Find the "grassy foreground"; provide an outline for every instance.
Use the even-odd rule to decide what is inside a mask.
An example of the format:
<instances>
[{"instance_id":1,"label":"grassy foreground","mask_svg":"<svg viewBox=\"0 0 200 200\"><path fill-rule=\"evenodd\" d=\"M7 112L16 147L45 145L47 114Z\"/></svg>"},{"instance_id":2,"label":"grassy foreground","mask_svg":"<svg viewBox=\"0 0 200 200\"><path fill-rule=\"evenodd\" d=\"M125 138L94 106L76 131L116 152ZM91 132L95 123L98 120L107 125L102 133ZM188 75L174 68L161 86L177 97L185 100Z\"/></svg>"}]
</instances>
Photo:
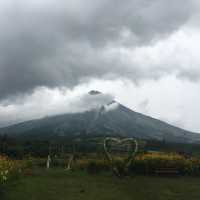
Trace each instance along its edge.
<instances>
[{"instance_id":1,"label":"grassy foreground","mask_svg":"<svg viewBox=\"0 0 200 200\"><path fill-rule=\"evenodd\" d=\"M189 200L196 200L200 199L200 179L192 177L177 177L173 178L157 177L149 177L139 176L121 179L121 180L109 174L102 174L90 175L85 172L68 172L60 169L47 170L43 169L32 172L27 176L23 177L14 184L10 185L3 199L4 200L80 200L130 200Z\"/></svg>"}]
</instances>

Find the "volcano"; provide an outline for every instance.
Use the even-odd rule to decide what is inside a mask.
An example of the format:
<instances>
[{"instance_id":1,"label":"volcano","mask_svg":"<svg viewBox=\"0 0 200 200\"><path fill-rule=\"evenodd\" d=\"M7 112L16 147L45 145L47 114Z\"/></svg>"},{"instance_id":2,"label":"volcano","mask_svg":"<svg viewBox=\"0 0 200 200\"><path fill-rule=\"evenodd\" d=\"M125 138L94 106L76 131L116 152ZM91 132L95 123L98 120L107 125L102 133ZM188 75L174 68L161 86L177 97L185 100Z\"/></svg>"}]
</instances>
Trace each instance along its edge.
<instances>
[{"instance_id":1,"label":"volcano","mask_svg":"<svg viewBox=\"0 0 200 200\"><path fill-rule=\"evenodd\" d=\"M47 117L35 120L28 121L10 126L0 129L0 134L6 134L9 136L16 137L44 139L59 137L73 137L98 135L107 136L112 136L133 137L138 139L166 141L166 142L189 143L200 143L200 134L191 132L171 125L167 123L134 111L128 108L116 101L113 100L103 105L82 112L61 114L59 115ZM97 97L98 95L102 95L102 93L98 91L89 91L89 95Z\"/></svg>"}]
</instances>

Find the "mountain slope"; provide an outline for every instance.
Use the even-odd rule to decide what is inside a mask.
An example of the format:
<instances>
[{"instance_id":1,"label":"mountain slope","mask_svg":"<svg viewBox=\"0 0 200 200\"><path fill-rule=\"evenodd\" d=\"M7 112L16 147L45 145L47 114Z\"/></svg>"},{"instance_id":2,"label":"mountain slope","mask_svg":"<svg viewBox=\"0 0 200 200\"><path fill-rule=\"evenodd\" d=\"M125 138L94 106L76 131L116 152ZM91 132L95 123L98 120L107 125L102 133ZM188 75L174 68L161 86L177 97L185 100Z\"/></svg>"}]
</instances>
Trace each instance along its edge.
<instances>
[{"instance_id":1,"label":"mountain slope","mask_svg":"<svg viewBox=\"0 0 200 200\"><path fill-rule=\"evenodd\" d=\"M119 135L127 137L133 137L143 139L149 139L164 140L169 142L190 143L200 143L200 134L190 132L170 125L166 123L161 121L144 115L133 111L122 105L114 101L113 101L108 104L92 110L80 113L70 114L64 114L25 122L4 128L0 128L0 134L7 134L11 136L20 137L37 138L42 139L47 138L69 136L76 136L93 134L96 135Z\"/></svg>"}]
</instances>

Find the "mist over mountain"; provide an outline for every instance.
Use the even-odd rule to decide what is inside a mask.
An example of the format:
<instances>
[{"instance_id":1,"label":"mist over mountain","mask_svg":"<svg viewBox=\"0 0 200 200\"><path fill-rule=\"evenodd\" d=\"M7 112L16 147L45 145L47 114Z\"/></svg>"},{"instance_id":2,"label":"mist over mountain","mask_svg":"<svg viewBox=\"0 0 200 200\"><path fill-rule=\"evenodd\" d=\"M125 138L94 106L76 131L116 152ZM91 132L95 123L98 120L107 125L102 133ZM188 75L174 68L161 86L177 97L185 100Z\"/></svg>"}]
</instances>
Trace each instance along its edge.
<instances>
[{"instance_id":1,"label":"mist over mountain","mask_svg":"<svg viewBox=\"0 0 200 200\"><path fill-rule=\"evenodd\" d=\"M88 135L97 135L131 137L142 139L157 140L169 142L188 143L200 143L200 134L195 133L184 130L168 124L159 120L150 117L136 112L132 110L113 100L103 98L102 93L93 90L88 93L87 99L88 103L93 102L91 99L101 99L97 104L89 109L79 112L62 114L54 116L46 117L40 119L28 121L0 129L0 134L6 134L10 136L17 137L41 139L46 139L58 137L72 137Z\"/></svg>"}]
</instances>

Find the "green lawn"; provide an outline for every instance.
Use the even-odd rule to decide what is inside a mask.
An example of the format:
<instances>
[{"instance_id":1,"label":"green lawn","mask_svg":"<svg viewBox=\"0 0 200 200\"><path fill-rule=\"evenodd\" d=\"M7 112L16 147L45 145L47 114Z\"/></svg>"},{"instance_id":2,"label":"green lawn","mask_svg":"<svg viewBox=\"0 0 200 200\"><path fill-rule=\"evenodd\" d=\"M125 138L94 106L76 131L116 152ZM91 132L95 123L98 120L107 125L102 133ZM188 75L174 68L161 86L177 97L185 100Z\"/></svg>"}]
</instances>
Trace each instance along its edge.
<instances>
[{"instance_id":1,"label":"green lawn","mask_svg":"<svg viewBox=\"0 0 200 200\"><path fill-rule=\"evenodd\" d=\"M130 178L125 178L121 180L109 174L105 174L89 175L83 172L67 172L60 169L48 170L50 171L45 170L35 171L32 175L22 178L13 185L9 187L5 195L4 200L135 200L200 200L200 178L184 177L169 178L153 177L146 177L138 176Z\"/></svg>"}]
</instances>

